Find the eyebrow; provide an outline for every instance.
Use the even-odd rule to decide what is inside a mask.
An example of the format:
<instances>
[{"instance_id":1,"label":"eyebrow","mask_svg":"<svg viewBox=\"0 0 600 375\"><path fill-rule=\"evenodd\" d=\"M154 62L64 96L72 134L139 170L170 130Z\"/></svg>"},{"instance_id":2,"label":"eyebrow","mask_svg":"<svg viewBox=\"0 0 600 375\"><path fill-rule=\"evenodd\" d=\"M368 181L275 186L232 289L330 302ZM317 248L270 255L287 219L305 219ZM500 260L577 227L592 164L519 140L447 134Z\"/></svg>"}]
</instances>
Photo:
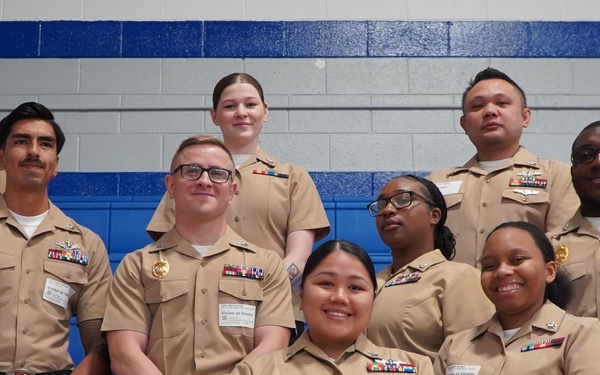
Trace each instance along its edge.
<instances>
[{"instance_id":1,"label":"eyebrow","mask_svg":"<svg viewBox=\"0 0 600 375\"><path fill-rule=\"evenodd\" d=\"M318 273L314 276L326 275L324 276L337 276L337 273L330 271L322 271ZM367 280L363 277L359 275L351 275L347 278L355 280L362 280L366 282Z\"/></svg>"},{"instance_id":2,"label":"eyebrow","mask_svg":"<svg viewBox=\"0 0 600 375\"><path fill-rule=\"evenodd\" d=\"M525 251L529 251L528 249L522 248L513 248L509 250L508 251L512 254L521 252ZM479 258L478 262L480 263L487 258L491 256L487 255L483 255L483 256Z\"/></svg>"},{"instance_id":3,"label":"eyebrow","mask_svg":"<svg viewBox=\"0 0 600 375\"><path fill-rule=\"evenodd\" d=\"M409 192L412 190L400 189L396 189L398 190L394 190L390 196L399 193L405 192ZM382 199L384 196L385 195L381 194L377 197L377 200Z\"/></svg>"},{"instance_id":4,"label":"eyebrow","mask_svg":"<svg viewBox=\"0 0 600 375\"><path fill-rule=\"evenodd\" d=\"M30 134L26 133L15 133L11 134L10 138L25 139L31 140L33 138ZM52 136L41 136L37 138L44 141L55 143L56 142L56 138Z\"/></svg>"}]
</instances>

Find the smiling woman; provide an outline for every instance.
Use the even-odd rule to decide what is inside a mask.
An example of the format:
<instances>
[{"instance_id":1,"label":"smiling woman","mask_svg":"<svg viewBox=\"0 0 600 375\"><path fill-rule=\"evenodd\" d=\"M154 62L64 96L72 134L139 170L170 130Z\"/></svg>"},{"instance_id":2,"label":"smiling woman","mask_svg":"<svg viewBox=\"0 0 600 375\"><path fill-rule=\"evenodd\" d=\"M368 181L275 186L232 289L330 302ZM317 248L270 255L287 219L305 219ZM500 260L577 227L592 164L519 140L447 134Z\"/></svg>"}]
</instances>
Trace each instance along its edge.
<instances>
[{"instance_id":1,"label":"smiling woman","mask_svg":"<svg viewBox=\"0 0 600 375\"><path fill-rule=\"evenodd\" d=\"M376 279L373 265L367 253L356 244L345 241L334 240L322 244L308 259L302 277L301 292L302 306L309 328L293 345L286 349L259 357L246 363L242 362L234 369L233 374L283 374L290 375L311 373L316 374L327 373L366 374L372 372L402 372L424 374L432 374L431 362L427 357L399 350L375 346L362 333L370 319L373 306Z\"/></svg>"},{"instance_id":2,"label":"smiling woman","mask_svg":"<svg viewBox=\"0 0 600 375\"><path fill-rule=\"evenodd\" d=\"M481 284L485 293L494 304L497 312L489 321L480 326L449 337L445 341L435 362L436 375L464 373L483 375L495 375L524 373L529 374L600 374L600 362L597 358L597 343L600 338L600 322L594 318L579 318L566 313L563 309L569 302L570 286L567 275L557 268L553 247L542 231L530 223L522 222L508 222L498 226L489 236L484 247L481 262L482 267Z\"/></svg>"}]
</instances>

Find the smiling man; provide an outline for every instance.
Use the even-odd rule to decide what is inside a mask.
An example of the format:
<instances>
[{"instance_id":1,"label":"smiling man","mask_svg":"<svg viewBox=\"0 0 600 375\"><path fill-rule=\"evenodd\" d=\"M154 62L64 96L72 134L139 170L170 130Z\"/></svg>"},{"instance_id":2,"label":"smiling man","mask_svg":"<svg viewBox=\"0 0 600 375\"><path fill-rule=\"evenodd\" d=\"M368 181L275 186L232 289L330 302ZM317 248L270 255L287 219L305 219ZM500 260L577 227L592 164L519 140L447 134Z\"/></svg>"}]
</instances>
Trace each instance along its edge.
<instances>
[{"instance_id":1,"label":"smiling man","mask_svg":"<svg viewBox=\"0 0 600 375\"><path fill-rule=\"evenodd\" d=\"M512 79L502 72L492 68L487 68L477 74L463 93L462 106L463 114L460 119L460 124L478 152L463 166L433 172L428 177L443 192L448 208L447 225L456 236L456 255L453 260L477 266L486 237L498 224L508 221L527 221L546 232L562 223L573 215L579 203L569 177L568 165L559 161L538 158L520 144L521 133L530 125L531 111L527 106L525 93Z\"/></svg>"},{"instance_id":2,"label":"smiling man","mask_svg":"<svg viewBox=\"0 0 600 375\"><path fill-rule=\"evenodd\" d=\"M581 206L574 216L547 234L553 243L558 264L562 264L569 274L573 287L574 295L572 301L567 307L567 311L575 315L600 318L600 121L596 121L585 127L574 141L571 156L572 165L571 170L572 178L575 189L581 201Z\"/></svg>"},{"instance_id":3,"label":"smiling man","mask_svg":"<svg viewBox=\"0 0 600 375\"><path fill-rule=\"evenodd\" d=\"M107 253L100 238L65 215L48 200L48 184L57 173L59 154L66 139L50 111L40 103L23 103L0 122L0 168L6 172L6 191L0 198L0 318L3 328L0 332L0 374L44 374L48 375L87 374L110 374L106 345L101 342L100 331L111 276ZM86 356L75 370L68 352L70 319L75 313Z\"/></svg>"},{"instance_id":4,"label":"smiling man","mask_svg":"<svg viewBox=\"0 0 600 375\"><path fill-rule=\"evenodd\" d=\"M294 323L291 302L291 288L281 258L274 252L260 248L248 243L226 225L226 211L238 187L233 181L234 165L231 154L223 143L214 137L199 135L183 140L173 158L169 174L165 179L168 195L176 203L175 226L156 242L126 256L120 264L111 287L106 315L102 330L106 332L113 369L116 374L174 375L187 374L209 375L229 373L240 361L287 346Z\"/></svg>"}]
</instances>

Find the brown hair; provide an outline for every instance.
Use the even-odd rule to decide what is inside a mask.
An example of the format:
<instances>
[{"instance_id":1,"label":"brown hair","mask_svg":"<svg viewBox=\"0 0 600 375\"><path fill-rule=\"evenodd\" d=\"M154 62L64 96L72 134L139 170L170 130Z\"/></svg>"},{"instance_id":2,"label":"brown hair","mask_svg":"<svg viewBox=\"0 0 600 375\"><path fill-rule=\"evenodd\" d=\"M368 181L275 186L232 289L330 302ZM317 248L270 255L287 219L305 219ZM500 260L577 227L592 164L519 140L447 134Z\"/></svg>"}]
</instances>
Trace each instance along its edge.
<instances>
[{"instance_id":1,"label":"brown hair","mask_svg":"<svg viewBox=\"0 0 600 375\"><path fill-rule=\"evenodd\" d=\"M176 159L186 148L194 146L215 146L220 148L226 152L229 157L231 161L232 165L234 165L232 154L222 141L215 137L209 135L199 134L190 137L182 141L172 158L170 170L172 171L176 166L173 165Z\"/></svg>"},{"instance_id":2,"label":"brown hair","mask_svg":"<svg viewBox=\"0 0 600 375\"><path fill-rule=\"evenodd\" d=\"M222 78L215 86L213 90L212 99L213 105L213 109L217 109L218 104L224 90L229 86L236 83L247 83L251 85L258 91L260 98L264 105L264 97L263 90L259 82L255 78L250 75L246 73L233 73Z\"/></svg>"}]
</instances>

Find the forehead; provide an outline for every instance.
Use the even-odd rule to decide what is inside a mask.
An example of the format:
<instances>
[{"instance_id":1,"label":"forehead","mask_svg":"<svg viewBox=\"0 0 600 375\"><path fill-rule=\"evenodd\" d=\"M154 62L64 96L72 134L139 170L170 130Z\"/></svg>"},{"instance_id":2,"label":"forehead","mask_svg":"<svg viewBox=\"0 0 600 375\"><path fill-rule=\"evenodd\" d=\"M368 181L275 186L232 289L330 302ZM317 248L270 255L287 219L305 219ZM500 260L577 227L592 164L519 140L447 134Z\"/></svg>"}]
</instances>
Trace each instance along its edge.
<instances>
[{"instance_id":1,"label":"forehead","mask_svg":"<svg viewBox=\"0 0 600 375\"><path fill-rule=\"evenodd\" d=\"M249 97L256 98L260 97L258 90L254 86L249 83L244 83L236 82L226 87L221 94L220 101L229 100L239 97L247 98Z\"/></svg>"},{"instance_id":2,"label":"forehead","mask_svg":"<svg viewBox=\"0 0 600 375\"><path fill-rule=\"evenodd\" d=\"M496 231L490 236L483 249L483 255L518 249L521 250L530 251L533 253L538 253L541 257L541 252L537 247L534 240L528 232L520 228L506 227Z\"/></svg>"},{"instance_id":3,"label":"forehead","mask_svg":"<svg viewBox=\"0 0 600 375\"><path fill-rule=\"evenodd\" d=\"M600 127L595 127L587 130L579 135L574 145L575 148L580 146L587 145L591 145L595 146L600 147Z\"/></svg>"},{"instance_id":4,"label":"forehead","mask_svg":"<svg viewBox=\"0 0 600 375\"><path fill-rule=\"evenodd\" d=\"M335 269L337 274L348 274L355 275L359 274L367 279L369 278L367 269L363 263L354 255L339 250L335 250L326 257L317 265L312 273Z\"/></svg>"},{"instance_id":5,"label":"forehead","mask_svg":"<svg viewBox=\"0 0 600 375\"><path fill-rule=\"evenodd\" d=\"M418 181L414 180L410 178L402 177L398 177L388 182L381 190L380 195L386 195L400 190L413 191L420 193L424 191L424 186Z\"/></svg>"},{"instance_id":6,"label":"forehead","mask_svg":"<svg viewBox=\"0 0 600 375\"><path fill-rule=\"evenodd\" d=\"M178 154L175 160L176 160L177 164L199 164L205 167L216 166L227 168L231 168L232 162L227 152L218 146L212 145L193 145L188 147L187 147Z\"/></svg>"},{"instance_id":7,"label":"forehead","mask_svg":"<svg viewBox=\"0 0 600 375\"><path fill-rule=\"evenodd\" d=\"M51 124L44 120L34 119L24 119L20 120L13 124L9 136L15 133L22 133L26 134L35 135L55 137L55 133L54 129Z\"/></svg>"},{"instance_id":8,"label":"forehead","mask_svg":"<svg viewBox=\"0 0 600 375\"><path fill-rule=\"evenodd\" d=\"M479 82L470 90L466 96L466 101L481 97L501 95L507 96L511 96L520 97L520 93L518 91L513 85L506 81L501 79L490 79L486 80L483 80Z\"/></svg>"}]
</instances>

